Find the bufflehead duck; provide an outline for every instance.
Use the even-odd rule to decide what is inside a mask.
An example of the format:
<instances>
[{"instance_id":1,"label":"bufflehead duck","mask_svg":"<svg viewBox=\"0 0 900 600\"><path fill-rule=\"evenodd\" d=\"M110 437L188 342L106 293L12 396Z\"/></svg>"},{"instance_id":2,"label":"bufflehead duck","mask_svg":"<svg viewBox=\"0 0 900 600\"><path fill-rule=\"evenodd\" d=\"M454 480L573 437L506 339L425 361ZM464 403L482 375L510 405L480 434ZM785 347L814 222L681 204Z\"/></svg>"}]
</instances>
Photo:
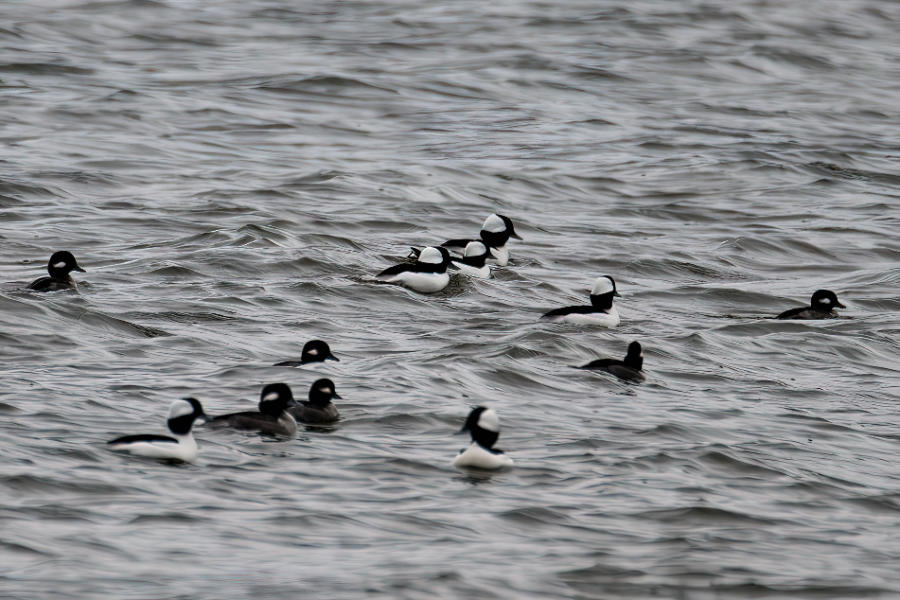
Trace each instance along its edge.
<instances>
[{"instance_id":1,"label":"bufflehead duck","mask_svg":"<svg viewBox=\"0 0 900 600\"><path fill-rule=\"evenodd\" d=\"M522 239L515 231L512 221L508 217L494 213L488 216L484 222L480 232L480 240L462 239L447 240L441 246L462 251L470 241L481 241L488 249L493 260L499 266L507 266L509 258L509 252L506 245L510 237L521 240Z\"/></svg>"},{"instance_id":2,"label":"bufflehead duck","mask_svg":"<svg viewBox=\"0 0 900 600\"><path fill-rule=\"evenodd\" d=\"M829 319L838 317L837 313L833 311L834 307L845 308L847 307L839 302L835 293L829 290L818 290L811 296L810 306L791 309L783 312L776 317L778 319L797 319L808 320Z\"/></svg>"},{"instance_id":3,"label":"bufflehead duck","mask_svg":"<svg viewBox=\"0 0 900 600\"><path fill-rule=\"evenodd\" d=\"M314 382L309 391L309 400L300 402L289 410L298 422L314 424L332 423L339 419L339 413L331 401L333 398L342 399L336 391L334 383L330 379L324 378Z\"/></svg>"},{"instance_id":4,"label":"bufflehead duck","mask_svg":"<svg viewBox=\"0 0 900 600\"><path fill-rule=\"evenodd\" d=\"M542 315L541 319L546 319L577 324L593 325L613 328L619 324L619 315L613 304L613 297L619 296L614 279L607 275L598 278L595 282L590 295L591 305L570 306L552 310Z\"/></svg>"},{"instance_id":5,"label":"bufflehead duck","mask_svg":"<svg viewBox=\"0 0 900 600\"><path fill-rule=\"evenodd\" d=\"M471 410L459 434L469 430L473 442L468 449L460 452L452 462L453 466L460 468L473 468L493 470L513 465L513 460L507 456L500 450L493 447L499 436L499 418L493 409L483 406Z\"/></svg>"},{"instance_id":6,"label":"bufflehead duck","mask_svg":"<svg viewBox=\"0 0 900 600\"><path fill-rule=\"evenodd\" d=\"M69 251L56 251L50 258L47 268L50 277L42 277L36 280L27 286L28 289L45 292L69 289L76 289L76 284L69 274L72 271L85 272L85 270L78 265L74 256Z\"/></svg>"},{"instance_id":7,"label":"bufflehead duck","mask_svg":"<svg viewBox=\"0 0 900 600\"><path fill-rule=\"evenodd\" d=\"M294 367L313 362L322 362L326 360L330 360L339 361L339 359L332 354L327 343L320 340L313 340L306 342L301 353L301 357L299 361L285 361L277 363L273 366L289 366Z\"/></svg>"},{"instance_id":8,"label":"bufflehead duck","mask_svg":"<svg viewBox=\"0 0 900 600\"><path fill-rule=\"evenodd\" d=\"M486 262L490 255L486 247L482 242L476 241L472 241L467 244L462 258L455 258L451 259L454 265L459 269L460 273L473 277L482 278L491 278L491 271Z\"/></svg>"},{"instance_id":9,"label":"bufflehead duck","mask_svg":"<svg viewBox=\"0 0 900 600\"><path fill-rule=\"evenodd\" d=\"M392 266L379 273L376 278L383 281L399 283L409 288L422 293L433 293L444 289L449 283L449 276L447 270L451 265L449 252L445 248L433 247L426 247L421 252L415 263L404 263Z\"/></svg>"},{"instance_id":10,"label":"bufflehead duck","mask_svg":"<svg viewBox=\"0 0 900 600\"><path fill-rule=\"evenodd\" d=\"M629 344L624 360L608 359L597 359L587 364L576 368L605 371L621 379L636 382L640 382L645 380L645 376L642 370L643 361L641 344L636 341L634 341Z\"/></svg>"},{"instance_id":11,"label":"bufflehead duck","mask_svg":"<svg viewBox=\"0 0 900 600\"><path fill-rule=\"evenodd\" d=\"M194 420L208 421L208 417L204 412L199 401L194 398L185 398L172 403L169 410L167 422L168 428L174 437L170 436L149 434L128 435L107 442L110 450L130 453L134 455L167 460L175 460L185 462L192 462L197 458L198 448L191 431Z\"/></svg>"},{"instance_id":12,"label":"bufflehead duck","mask_svg":"<svg viewBox=\"0 0 900 600\"><path fill-rule=\"evenodd\" d=\"M287 409L296 404L290 389L285 383L273 383L263 387L257 412L251 411L228 414L212 418L209 423L212 428L223 428L227 427L244 430L256 431L267 434L287 436L294 436L297 431L296 421Z\"/></svg>"}]
</instances>

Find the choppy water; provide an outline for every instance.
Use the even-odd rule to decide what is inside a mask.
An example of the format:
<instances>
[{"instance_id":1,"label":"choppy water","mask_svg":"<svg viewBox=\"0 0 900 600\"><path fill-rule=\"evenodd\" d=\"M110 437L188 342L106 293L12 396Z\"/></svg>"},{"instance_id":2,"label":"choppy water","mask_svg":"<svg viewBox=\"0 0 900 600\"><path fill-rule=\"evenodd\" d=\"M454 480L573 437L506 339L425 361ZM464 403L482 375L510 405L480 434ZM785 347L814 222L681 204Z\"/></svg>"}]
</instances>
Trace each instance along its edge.
<instances>
[{"instance_id":1,"label":"choppy water","mask_svg":"<svg viewBox=\"0 0 900 600\"><path fill-rule=\"evenodd\" d=\"M900 598L899 394L900 127L900 4L885 0L786 2L499 2L33 1L0 6L0 374L0 596L11 598L362 598ZM284 380L301 396L321 373L336 380L343 419L333 430L304 431L292 442L200 430L197 465L177 467L113 455L103 442L122 433L160 430L170 401L195 394L212 414L251 408L263 383ZM371 275L405 255L409 246L474 234L491 211L511 215L525 240L512 245L513 262L492 281L458 281L431 298L369 281ZM518 461L515 470L481 477L455 472L448 462L466 441L453 435L472 404L493 402L504 424L500 445ZM541 311L585 298L592 278L608 272L620 283L622 326L610 332L537 323ZM568 368L599 356L621 356L632 339L643 342L648 382L636 386ZM81 261L80 293L33 294L20 289L42 273L50 252L66 248ZM848 307L839 321L773 322L765 317L805 303L816 288L833 288ZM267 366L299 355L303 342L316 336L328 340L342 362L295 370Z\"/></svg>"}]
</instances>

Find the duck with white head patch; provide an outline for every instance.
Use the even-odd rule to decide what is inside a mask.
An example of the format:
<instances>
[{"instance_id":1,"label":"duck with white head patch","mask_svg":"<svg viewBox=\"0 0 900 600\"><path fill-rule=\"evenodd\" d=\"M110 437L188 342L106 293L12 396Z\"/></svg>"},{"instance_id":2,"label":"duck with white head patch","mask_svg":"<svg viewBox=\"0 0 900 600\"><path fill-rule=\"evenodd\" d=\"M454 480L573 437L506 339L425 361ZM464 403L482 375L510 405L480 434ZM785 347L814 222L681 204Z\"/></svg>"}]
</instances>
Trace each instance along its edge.
<instances>
[{"instance_id":1,"label":"duck with white head patch","mask_svg":"<svg viewBox=\"0 0 900 600\"><path fill-rule=\"evenodd\" d=\"M258 411L250 411L227 414L212 418L209 422L211 428L230 428L282 436L294 436L297 432L297 425L294 417L286 410L296 404L289 386L283 383L273 383L263 387L258 405Z\"/></svg>"},{"instance_id":2,"label":"duck with white head patch","mask_svg":"<svg viewBox=\"0 0 900 600\"><path fill-rule=\"evenodd\" d=\"M796 308L785 311L778 315L775 319L788 319L811 320L828 319L837 318L838 314L834 311L834 307L843 308L847 307L839 302L835 293L829 290L817 290L812 296L809 306Z\"/></svg>"},{"instance_id":3,"label":"duck with white head patch","mask_svg":"<svg viewBox=\"0 0 900 600\"><path fill-rule=\"evenodd\" d=\"M285 361L277 363L273 366L288 366L295 367L314 362L323 362L327 360L339 361L339 359L333 355L328 344L321 340L312 340L305 343L301 353L301 357L299 361Z\"/></svg>"},{"instance_id":4,"label":"duck with white head patch","mask_svg":"<svg viewBox=\"0 0 900 600\"><path fill-rule=\"evenodd\" d=\"M640 342L634 341L629 344L626 355L623 360L611 359L598 359L580 367L575 368L604 371L626 381L637 382L641 382L645 380L645 376L642 370L643 363L642 348Z\"/></svg>"},{"instance_id":5,"label":"duck with white head patch","mask_svg":"<svg viewBox=\"0 0 900 600\"><path fill-rule=\"evenodd\" d=\"M612 328L616 327L620 321L618 313L613 303L614 297L619 296L614 279L610 276L606 275L598 278L595 282L590 295L591 305L584 305L570 306L552 310L544 314L541 318L552 321Z\"/></svg>"},{"instance_id":6,"label":"duck with white head patch","mask_svg":"<svg viewBox=\"0 0 900 600\"><path fill-rule=\"evenodd\" d=\"M47 266L49 277L42 277L37 279L27 286L27 289L44 292L62 290L77 289L77 285L69 274L73 271L84 272L86 271L78 265L74 256L69 251L57 251L51 256Z\"/></svg>"},{"instance_id":7,"label":"duck with white head patch","mask_svg":"<svg viewBox=\"0 0 900 600\"><path fill-rule=\"evenodd\" d=\"M107 442L109 449L118 452L125 452L133 455L165 460L192 462L197 458L198 448L192 433L192 427L197 418L203 422L208 419L199 401L194 398L186 398L172 403L168 412L167 424L172 436L149 434L127 435Z\"/></svg>"},{"instance_id":8,"label":"duck with white head patch","mask_svg":"<svg viewBox=\"0 0 900 600\"><path fill-rule=\"evenodd\" d=\"M491 278L491 272L490 266L485 263L490 256L486 247L482 242L476 241L472 241L467 244L462 258L455 258L451 259L453 264L459 269L460 273L471 277L482 278Z\"/></svg>"},{"instance_id":9,"label":"duck with white head patch","mask_svg":"<svg viewBox=\"0 0 900 600\"><path fill-rule=\"evenodd\" d=\"M510 238L523 239L516 232L510 218L495 213L488 216L483 223L480 233L480 240L462 239L447 240L440 246L461 251L472 241L481 241L489 251L490 259L500 266L507 266L509 259L509 251L506 246Z\"/></svg>"},{"instance_id":10,"label":"duck with white head patch","mask_svg":"<svg viewBox=\"0 0 900 600\"><path fill-rule=\"evenodd\" d=\"M388 268L376 275L376 279L387 282L398 283L415 291L423 293L433 293L443 290L449 283L449 276L447 268L457 268L451 265L450 253L444 248L434 247L426 247L421 252L415 263L402 263Z\"/></svg>"},{"instance_id":11,"label":"duck with white head patch","mask_svg":"<svg viewBox=\"0 0 900 600\"><path fill-rule=\"evenodd\" d=\"M332 380L324 378L314 382L310 388L308 401L302 401L289 409L297 421L308 424L324 424L336 422L340 417L338 412L331 399L342 399L336 391L335 386Z\"/></svg>"},{"instance_id":12,"label":"duck with white head patch","mask_svg":"<svg viewBox=\"0 0 900 600\"><path fill-rule=\"evenodd\" d=\"M496 413L492 408L481 406L471 410L459 434L467 431L471 434L472 444L465 450L460 452L452 462L453 466L460 468L472 468L488 470L495 470L513 465L513 460L498 449L493 447L499 436L499 419Z\"/></svg>"}]
</instances>

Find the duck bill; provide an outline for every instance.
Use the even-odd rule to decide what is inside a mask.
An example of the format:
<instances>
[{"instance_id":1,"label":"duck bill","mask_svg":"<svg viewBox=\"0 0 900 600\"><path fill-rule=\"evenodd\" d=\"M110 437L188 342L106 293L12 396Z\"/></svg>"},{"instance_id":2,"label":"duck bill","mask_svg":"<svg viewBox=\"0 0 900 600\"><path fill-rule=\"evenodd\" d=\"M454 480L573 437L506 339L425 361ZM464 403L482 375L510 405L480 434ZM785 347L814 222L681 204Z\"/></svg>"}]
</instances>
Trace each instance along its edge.
<instances>
[{"instance_id":1,"label":"duck bill","mask_svg":"<svg viewBox=\"0 0 900 600\"><path fill-rule=\"evenodd\" d=\"M340 362L339 358L338 358L332 354L329 353L325 358L327 360L332 360Z\"/></svg>"},{"instance_id":2,"label":"duck bill","mask_svg":"<svg viewBox=\"0 0 900 600\"><path fill-rule=\"evenodd\" d=\"M72 270L83 273L86 272L85 269L81 268L82 267L75 265Z\"/></svg>"},{"instance_id":3,"label":"duck bill","mask_svg":"<svg viewBox=\"0 0 900 600\"><path fill-rule=\"evenodd\" d=\"M333 392L332 397L332 398L342 400L343 398L337 392Z\"/></svg>"},{"instance_id":4,"label":"duck bill","mask_svg":"<svg viewBox=\"0 0 900 600\"><path fill-rule=\"evenodd\" d=\"M513 231L513 232L510 233L510 237L511 237L518 240L523 240L523 238L517 233Z\"/></svg>"},{"instance_id":5,"label":"duck bill","mask_svg":"<svg viewBox=\"0 0 900 600\"><path fill-rule=\"evenodd\" d=\"M838 300L835 305L837 307L842 308L846 308L846 306L840 302Z\"/></svg>"}]
</instances>

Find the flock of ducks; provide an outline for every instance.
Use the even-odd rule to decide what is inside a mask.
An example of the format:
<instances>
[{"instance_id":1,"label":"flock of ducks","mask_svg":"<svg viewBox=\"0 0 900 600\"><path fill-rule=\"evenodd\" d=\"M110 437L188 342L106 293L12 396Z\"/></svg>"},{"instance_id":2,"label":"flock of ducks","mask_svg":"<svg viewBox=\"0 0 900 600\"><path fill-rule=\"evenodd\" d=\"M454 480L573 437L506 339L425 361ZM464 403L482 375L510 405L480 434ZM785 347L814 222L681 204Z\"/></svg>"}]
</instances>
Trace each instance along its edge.
<instances>
[{"instance_id":1,"label":"flock of ducks","mask_svg":"<svg viewBox=\"0 0 900 600\"><path fill-rule=\"evenodd\" d=\"M214 429L236 429L288 437L296 435L298 422L315 425L334 423L341 417L332 400L341 399L332 380L323 377L312 384L306 401L296 402L287 383L274 383L263 386L257 411L248 411L210 417L196 398L177 399L170 407L167 420L170 435L143 434L123 436L107 442L111 450L157 459L193 462L199 450L191 432L195 421ZM434 293L443 290L450 282L449 270L457 270L468 277L491 278L491 265L506 266L509 260L508 242L511 238L522 239L515 231L512 221L504 215L491 214L483 223L478 239L455 239L421 249L413 248L409 257L416 260L391 266L375 275L377 281L399 284L421 293ZM514 461L495 445L499 437L500 427L497 412L486 406L478 406L469 413L459 433L470 433L471 445L456 456L452 462L455 467L495 470L511 466ZM561 307L542 314L541 320L613 328L619 324L620 318L612 301L618 294L614 277L604 275L596 279L590 293L590 304ZM49 276L38 278L27 289L43 292L76 289L76 284L70 275L71 271L85 272L69 251L58 251L51 256L47 268ZM623 360L606 358L595 360L576 368L606 372L622 380L636 383L644 380L642 348L639 342L632 341ZM818 290L812 295L809 306L794 308L781 313L774 318L811 320L837 318L834 308L846 308L831 290ZM327 360L339 361L325 341L313 340L305 343L299 361L283 361L274 365L294 367ZM451 250L461 251L461 255L452 255Z\"/></svg>"}]
</instances>

